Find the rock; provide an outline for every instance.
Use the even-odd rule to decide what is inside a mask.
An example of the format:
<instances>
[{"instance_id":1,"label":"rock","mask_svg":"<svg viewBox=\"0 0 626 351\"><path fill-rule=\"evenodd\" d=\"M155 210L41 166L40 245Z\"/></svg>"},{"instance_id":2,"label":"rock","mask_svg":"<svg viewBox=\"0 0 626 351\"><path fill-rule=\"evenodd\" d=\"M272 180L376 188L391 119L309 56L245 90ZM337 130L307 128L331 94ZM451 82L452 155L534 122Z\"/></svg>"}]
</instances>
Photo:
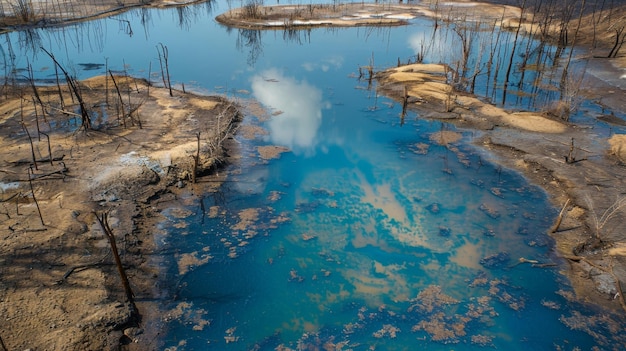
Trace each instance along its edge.
<instances>
[{"instance_id":1,"label":"rock","mask_svg":"<svg viewBox=\"0 0 626 351\"><path fill-rule=\"evenodd\" d=\"M500 213L495 209L484 203L480 205L479 210L480 210L488 216L493 219L496 219L500 217Z\"/></svg>"},{"instance_id":2,"label":"rock","mask_svg":"<svg viewBox=\"0 0 626 351\"><path fill-rule=\"evenodd\" d=\"M443 226L439 227L439 235L445 237L449 237L451 233L451 229L447 227L441 227Z\"/></svg>"},{"instance_id":3,"label":"rock","mask_svg":"<svg viewBox=\"0 0 626 351\"><path fill-rule=\"evenodd\" d=\"M499 267L508 263L510 259L510 255L505 251L499 253L487 256L483 258L479 261L481 265L482 265L487 268L495 268Z\"/></svg>"},{"instance_id":4,"label":"rock","mask_svg":"<svg viewBox=\"0 0 626 351\"><path fill-rule=\"evenodd\" d=\"M591 274L591 278L594 282L598 291L604 294L612 295L611 297L615 296L617 293L616 285L615 281L611 275L605 272L600 272L596 270L592 270Z\"/></svg>"},{"instance_id":5,"label":"rock","mask_svg":"<svg viewBox=\"0 0 626 351\"><path fill-rule=\"evenodd\" d=\"M137 336L143 334L144 330L141 328L132 327L124 329L123 333L130 338L133 339Z\"/></svg>"},{"instance_id":6,"label":"rock","mask_svg":"<svg viewBox=\"0 0 626 351\"><path fill-rule=\"evenodd\" d=\"M440 204L436 203L429 204L431 205L426 206L426 209L433 214L437 214L440 213L441 209Z\"/></svg>"}]
</instances>

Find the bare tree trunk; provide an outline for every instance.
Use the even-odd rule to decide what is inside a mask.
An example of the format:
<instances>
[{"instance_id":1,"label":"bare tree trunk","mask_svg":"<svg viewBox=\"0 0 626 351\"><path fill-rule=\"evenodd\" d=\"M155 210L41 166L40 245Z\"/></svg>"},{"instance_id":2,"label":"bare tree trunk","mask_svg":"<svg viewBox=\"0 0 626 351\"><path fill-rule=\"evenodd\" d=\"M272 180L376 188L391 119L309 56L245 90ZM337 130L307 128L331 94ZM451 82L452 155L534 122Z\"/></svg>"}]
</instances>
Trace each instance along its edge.
<instances>
[{"instance_id":1,"label":"bare tree trunk","mask_svg":"<svg viewBox=\"0 0 626 351\"><path fill-rule=\"evenodd\" d=\"M106 72L109 72L108 65L108 58L105 59L105 101L107 108L109 105L109 94L108 81L108 77L106 74Z\"/></svg>"},{"instance_id":2,"label":"bare tree trunk","mask_svg":"<svg viewBox=\"0 0 626 351\"><path fill-rule=\"evenodd\" d=\"M41 51L42 50L52 59L55 64L63 73L69 86L78 100L81 109L82 127L86 130L91 129L91 124L90 117L87 110L86 105L82 99L82 95L79 90L74 80L60 64L52 54L45 49L46 48L41 47Z\"/></svg>"},{"instance_id":3,"label":"bare tree trunk","mask_svg":"<svg viewBox=\"0 0 626 351\"><path fill-rule=\"evenodd\" d=\"M41 222L42 226L46 226L45 225L39 205L35 195L34 190L32 183L32 178L31 176L33 172L32 173L32 168L29 168L28 171L28 176L29 184L33 198L34 202L35 202L36 206Z\"/></svg>"},{"instance_id":4,"label":"bare tree trunk","mask_svg":"<svg viewBox=\"0 0 626 351\"><path fill-rule=\"evenodd\" d=\"M118 95L119 103L121 107L121 112L124 128L126 128L126 114L123 101L119 87L111 71L109 69L109 74L111 78Z\"/></svg>"},{"instance_id":5,"label":"bare tree trunk","mask_svg":"<svg viewBox=\"0 0 626 351\"><path fill-rule=\"evenodd\" d=\"M503 86L503 90L502 105L504 105L506 100L507 87L508 85L510 74L512 68L519 35L524 15L525 9L526 0L523 0L521 7L521 12L518 25L513 43L513 46L509 60L509 62L505 76L504 84Z\"/></svg>"},{"instance_id":6,"label":"bare tree trunk","mask_svg":"<svg viewBox=\"0 0 626 351\"><path fill-rule=\"evenodd\" d=\"M134 299L134 295L130 286L129 281L124 268L121 261L117 247L115 237L108 223L108 213L102 213L101 217L96 212L95 214L98 222L109 241L114 258L127 299L131 306L132 310L133 318L137 318L138 311L135 304Z\"/></svg>"},{"instance_id":7,"label":"bare tree trunk","mask_svg":"<svg viewBox=\"0 0 626 351\"><path fill-rule=\"evenodd\" d=\"M565 92L567 81L569 70L569 68L573 54L574 48L578 39L578 35L581 24L584 11L584 7L587 0L582 0L578 21L570 51L564 68L563 69L560 83L560 87L561 97L563 97L563 93Z\"/></svg>"},{"instance_id":8,"label":"bare tree trunk","mask_svg":"<svg viewBox=\"0 0 626 351\"><path fill-rule=\"evenodd\" d=\"M8 351L8 350L3 341L0 335L0 347L2 347L2 351Z\"/></svg>"},{"instance_id":9,"label":"bare tree trunk","mask_svg":"<svg viewBox=\"0 0 626 351\"><path fill-rule=\"evenodd\" d=\"M40 104L45 115L45 108L43 103L38 92L34 77L32 66L28 62L28 71L29 75L28 79L32 88L34 96L34 99L36 99L36 102Z\"/></svg>"},{"instance_id":10,"label":"bare tree trunk","mask_svg":"<svg viewBox=\"0 0 626 351\"><path fill-rule=\"evenodd\" d=\"M566 209L570 201L570 199L567 199L566 203L565 203L560 212L558 216L555 224L551 230L550 232L552 233L556 233L558 230L560 226Z\"/></svg>"},{"instance_id":11,"label":"bare tree trunk","mask_svg":"<svg viewBox=\"0 0 626 351\"><path fill-rule=\"evenodd\" d=\"M160 47L160 52L158 45L157 48L158 52L159 50L159 60L161 64L161 68L163 79L164 84L169 90L169 94L171 98L173 96L170 78L168 61L168 57L169 55L167 46L165 46L161 43L159 43ZM165 75L163 75L163 64L165 67ZM162 58L163 61L161 61L161 56ZM167 79L167 84L166 82Z\"/></svg>"},{"instance_id":12,"label":"bare tree trunk","mask_svg":"<svg viewBox=\"0 0 626 351\"><path fill-rule=\"evenodd\" d=\"M607 56L609 58L615 58L617 55L626 38L626 34L624 32L624 28L623 26L618 28L614 28L616 35L615 39L615 43L610 52Z\"/></svg>"},{"instance_id":13,"label":"bare tree trunk","mask_svg":"<svg viewBox=\"0 0 626 351\"><path fill-rule=\"evenodd\" d=\"M54 167L53 160L51 149L50 138L48 134L43 132L41 132L39 133L47 137L47 144L48 148L49 156L50 165Z\"/></svg>"},{"instance_id":14,"label":"bare tree trunk","mask_svg":"<svg viewBox=\"0 0 626 351\"><path fill-rule=\"evenodd\" d=\"M198 132L197 134L196 132L197 144L197 151L195 156L193 156L194 162L192 172L192 183L196 184L196 180L199 163L200 149L200 132Z\"/></svg>"},{"instance_id":15,"label":"bare tree trunk","mask_svg":"<svg viewBox=\"0 0 626 351\"><path fill-rule=\"evenodd\" d=\"M31 154L33 162L33 164L36 170L38 170L38 169L34 147L33 143L32 138L28 130L28 129L24 123L23 121L22 123L22 127L26 133L29 140L30 145L31 149Z\"/></svg>"}]
</instances>

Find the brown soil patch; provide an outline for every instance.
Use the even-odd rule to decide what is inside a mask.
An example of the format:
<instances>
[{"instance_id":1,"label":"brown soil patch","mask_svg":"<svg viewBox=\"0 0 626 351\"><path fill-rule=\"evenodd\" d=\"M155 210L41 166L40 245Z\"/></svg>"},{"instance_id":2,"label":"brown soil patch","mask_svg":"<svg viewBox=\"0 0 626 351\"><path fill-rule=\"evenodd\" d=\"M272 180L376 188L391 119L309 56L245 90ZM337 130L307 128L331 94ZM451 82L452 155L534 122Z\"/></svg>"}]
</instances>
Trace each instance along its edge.
<instances>
[{"instance_id":1,"label":"brown soil patch","mask_svg":"<svg viewBox=\"0 0 626 351\"><path fill-rule=\"evenodd\" d=\"M202 254L195 252L190 253L184 253L179 255L178 259L179 275L183 275L190 271L190 269L208 263L212 256L206 253Z\"/></svg>"},{"instance_id":2,"label":"brown soil patch","mask_svg":"<svg viewBox=\"0 0 626 351\"><path fill-rule=\"evenodd\" d=\"M290 151L287 147L277 146L269 145L271 146L261 146L257 148L260 156L262 159L267 160L272 159L279 158L282 153Z\"/></svg>"},{"instance_id":3,"label":"brown soil patch","mask_svg":"<svg viewBox=\"0 0 626 351\"><path fill-rule=\"evenodd\" d=\"M455 143L461 139L462 137L461 133L450 131L439 131L441 132L432 133L429 137L429 138L432 142L437 143L440 145L447 145L453 143Z\"/></svg>"}]
</instances>

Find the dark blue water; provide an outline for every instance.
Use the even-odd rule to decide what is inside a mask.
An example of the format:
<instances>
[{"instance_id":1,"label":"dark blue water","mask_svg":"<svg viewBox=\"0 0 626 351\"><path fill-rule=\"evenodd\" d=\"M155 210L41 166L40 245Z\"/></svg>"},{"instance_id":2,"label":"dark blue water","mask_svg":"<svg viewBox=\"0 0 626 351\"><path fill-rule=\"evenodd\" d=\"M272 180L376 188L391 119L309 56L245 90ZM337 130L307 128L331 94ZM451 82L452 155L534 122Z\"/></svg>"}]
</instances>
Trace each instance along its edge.
<instances>
[{"instance_id":1,"label":"dark blue water","mask_svg":"<svg viewBox=\"0 0 626 351\"><path fill-rule=\"evenodd\" d=\"M596 316L594 311L568 299L574 292L558 271L565 264L553 254L553 241L545 234L557 214L541 190L529 184L518 174L488 162L489 156L470 144L478 132L455 130L453 126L420 118L419 114L410 111L402 124L400 106L368 89L368 82L357 80L358 66L390 67L415 55L421 38L432 36L432 22L416 19L411 26L379 29L362 28L306 31L287 38L282 31L254 32L230 30L214 23L213 16L229 7L222 2L179 10L134 11L121 16L50 31L36 30L37 44L22 45L25 33L4 36L11 44L19 67L27 57L41 78L52 76L49 59L35 49L40 45L49 49L82 78L103 73L102 67L86 71L86 63L107 64L109 68L145 77L158 69L156 45L168 46L171 78L189 89L224 94L239 101L255 99L276 115L266 122L251 113L243 123L263 126L270 134L251 141L238 136L243 159L229 168L229 180L217 192L190 199L189 208L167 210L161 228L162 244L176 253L164 259L169 291L163 305L163 348L182 350L468 350L479 349L530 350L621 349L625 340L601 320L576 319L571 316ZM454 55L442 49L453 34L442 32L437 49L430 50L425 62L445 61ZM265 160L258 155L257 146L279 145L290 149L277 159ZM489 80L481 76L477 87L500 101L503 91L488 92ZM508 99L508 106L535 104L529 99ZM443 144L442 135L458 138Z\"/></svg>"}]
</instances>

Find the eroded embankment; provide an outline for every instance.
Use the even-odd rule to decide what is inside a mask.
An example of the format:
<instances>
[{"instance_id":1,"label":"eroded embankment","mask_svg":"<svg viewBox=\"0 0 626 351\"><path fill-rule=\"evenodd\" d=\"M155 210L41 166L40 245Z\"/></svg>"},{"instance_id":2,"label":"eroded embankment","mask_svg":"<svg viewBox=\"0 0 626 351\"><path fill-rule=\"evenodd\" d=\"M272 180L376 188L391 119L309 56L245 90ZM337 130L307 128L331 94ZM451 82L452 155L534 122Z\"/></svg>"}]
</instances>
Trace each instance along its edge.
<instances>
[{"instance_id":1,"label":"eroded embankment","mask_svg":"<svg viewBox=\"0 0 626 351\"><path fill-rule=\"evenodd\" d=\"M623 223L620 219L624 211L624 198L620 189L624 189L624 152L626 135L614 135L607 140L597 140L597 136L589 129L549 117L548 113L511 112L484 102L471 95L456 91L447 83L446 74L451 70L444 65L422 64L413 64L390 69L377 73L376 77L380 83L379 91L399 101L409 109L418 111L418 118L443 119L461 128L482 131L474 143L496 155L496 162L518 170L533 182L547 190L556 206L560 207L570 201L565 207L563 221L552 235L556 240L559 254L568 259L573 269L567 273L573 282L579 298L617 310L626 307L620 291L620 282L626 281L626 256L623 248L626 244L626 236L623 231ZM616 212L610 212L617 204Z\"/></svg>"}]
</instances>

